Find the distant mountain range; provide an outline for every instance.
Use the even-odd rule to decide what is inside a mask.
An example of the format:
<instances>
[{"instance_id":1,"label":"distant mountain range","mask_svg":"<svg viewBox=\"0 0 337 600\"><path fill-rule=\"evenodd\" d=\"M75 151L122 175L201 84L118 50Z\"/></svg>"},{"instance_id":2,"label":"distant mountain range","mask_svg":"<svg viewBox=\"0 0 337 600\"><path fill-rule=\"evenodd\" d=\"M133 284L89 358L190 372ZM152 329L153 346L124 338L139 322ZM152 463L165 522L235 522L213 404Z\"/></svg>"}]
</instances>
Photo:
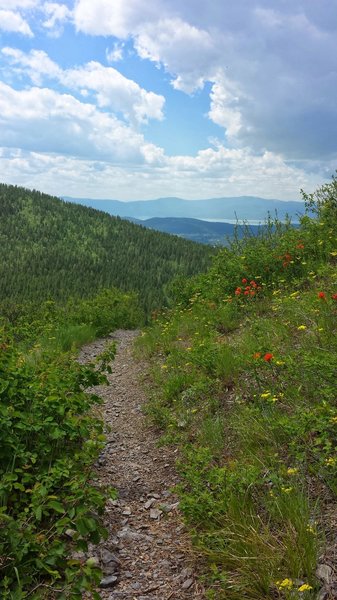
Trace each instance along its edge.
<instances>
[{"instance_id":1,"label":"distant mountain range","mask_svg":"<svg viewBox=\"0 0 337 600\"><path fill-rule=\"evenodd\" d=\"M189 201L178 198L161 198L154 200L123 202L115 200L111 200L64 197L65 200L80 204L104 211L116 216L125 217L131 217L142 220L160 217L188 218L205 220L226 221L244 220L264 223L269 212L274 217L276 212L279 219L284 220L288 214L294 223L299 221L298 215L304 213L304 203L297 201L282 201L274 199L267 200L259 197L249 196L214 198L202 200L193 200Z\"/></svg>"},{"instance_id":2,"label":"distant mountain range","mask_svg":"<svg viewBox=\"0 0 337 600\"><path fill-rule=\"evenodd\" d=\"M155 217L144 220L128 217L127 219L137 224L145 227L185 238L195 242L214 245L225 245L227 237L232 237L236 228L238 237L242 237L245 228L241 226L236 227L234 224L223 222L210 222L191 218ZM249 225L249 230L252 235L256 235L261 226L257 225Z\"/></svg>"}]
</instances>

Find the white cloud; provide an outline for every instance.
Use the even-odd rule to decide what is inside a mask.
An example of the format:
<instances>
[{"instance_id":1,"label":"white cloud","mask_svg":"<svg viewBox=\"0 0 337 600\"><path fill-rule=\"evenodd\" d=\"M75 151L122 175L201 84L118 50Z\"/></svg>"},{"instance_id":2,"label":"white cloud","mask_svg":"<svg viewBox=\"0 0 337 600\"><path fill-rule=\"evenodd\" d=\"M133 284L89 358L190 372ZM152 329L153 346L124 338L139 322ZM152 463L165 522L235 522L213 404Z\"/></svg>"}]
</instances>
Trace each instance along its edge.
<instances>
[{"instance_id":1,"label":"white cloud","mask_svg":"<svg viewBox=\"0 0 337 600\"><path fill-rule=\"evenodd\" d=\"M230 83L223 74L218 73L216 80L211 89L210 96L211 103L208 115L212 121L226 130L226 135L228 139L234 139L243 127L242 119L242 115L237 107L239 103L240 92L231 81Z\"/></svg>"},{"instance_id":2,"label":"white cloud","mask_svg":"<svg viewBox=\"0 0 337 600\"><path fill-rule=\"evenodd\" d=\"M144 123L151 119L163 120L163 111L165 100L163 96L145 90L132 80L128 79L115 69L111 67L106 67L97 62L92 61L81 67L63 70L42 51L33 50L27 54L17 49L7 47L2 50L2 54L8 58L10 62L24 74L28 75L35 84L39 85L45 78L56 79L65 87L72 90L79 90L82 96L88 96L88 90L94 92L99 107L106 108L123 115L127 120L136 124Z\"/></svg>"},{"instance_id":3,"label":"white cloud","mask_svg":"<svg viewBox=\"0 0 337 600\"><path fill-rule=\"evenodd\" d=\"M0 0L0 9L3 8L8 10L25 9L29 9L38 7L40 4L40 0Z\"/></svg>"},{"instance_id":4,"label":"white cloud","mask_svg":"<svg viewBox=\"0 0 337 600\"><path fill-rule=\"evenodd\" d=\"M135 82L125 77L118 71L111 67L105 67L97 62L93 61L82 67L67 70L63 72L60 78L63 84L72 89L79 89L88 88L96 93L98 105L105 108L109 108L116 112L123 114L125 118L132 122L141 123L145 122L149 119L156 119L161 120L163 117L163 108L165 100L163 96L147 91L142 88Z\"/></svg>"},{"instance_id":5,"label":"white cloud","mask_svg":"<svg viewBox=\"0 0 337 600\"><path fill-rule=\"evenodd\" d=\"M156 0L156 2L147 2L140 0L113 0L77 0L74 9L74 19L77 30L93 35L111 35L125 40L141 23L151 21L159 15L163 4L162 0Z\"/></svg>"},{"instance_id":6,"label":"white cloud","mask_svg":"<svg viewBox=\"0 0 337 600\"><path fill-rule=\"evenodd\" d=\"M174 87L190 94L208 82L212 84L209 115L212 120L225 128L226 132L239 147L249 145L257 151L267 148L277 153L281 152L292 158L329 158L337 152L337 107L334 99L337 93L337 23L336 19L337 1L331 0L322 11L316 2L285 0L276 7L270 5L270 0L238 0L234 3L214 0L210 3L199 0L183 3L179 0L161 0L155 3L147 0L95 0L77 0L74 16L77 29L90 34L113 35L122 39L131 38L140 57L159 63L169 73ZM235 101L227 94L234 85L239 92ZM221 77L226 73L226 88L224 92Z\"/></svg>"},{"instance_id":7,"label":"white cloud","mask_svg":"<svg viewBox=\"0 0 337 600\"><path fill-rule=\"evenodd\" d=\"M172 83L174 88L190 93L203 86L205 79L209 78L209 68L216 53L213 41L208 32L198 29L176 18L159 20L154 28L153 24L144 24L135 39L135 47L140 57L149 59L155 62L162 63L169 72L176 75Z\"/></svg>"},{"instance_id":8,"label":"white cloud","mask_svg":"<svg viewBox=\"0 0 337 600\"><path fill-rule=\"evenodd\" d=\"M108 62L117 62L123 59L124 45L124 43L115 42L113 46L110 50L107 47L106 52L106 57Z\"/></svg>"},{"instance_id":9,"label":"white cloud","mask_svg":"<svg viewBox=\"0 0 337 600\"><path fill-rule=\"evenodd\" d=\"M2 146L19 147L32 151L49 152L87 158L113 161L132 162L142 164L149 159L151 163L155 162L155 155L160 158L161 150L145 142L143 136L124 124L112 115L98 111L94 105L81 102L69 94L61 94L49 89L34 88L18 91L5 84L0 83L0 121Z\"/></svg>"},{"instance_id":10,"label":"white cloud","mask_svg":"<svg viewBox=\"0 0 337 600\"><path fill-rule=\"evenodd\" d=\"M10 64L15 65L17 72L23 75L27 75L35 85L40 85L44 77L58 78L61 74L61 70L55 62L50 59L44 51L36 50L32 50L28 55L18 49L9 47L4 47L1 51L4 56L9 60Z\"/></svg>"},{"instance_id":11,"label":"white cloud","mask_svg":"<svg viewBox=\"0 0 337 600\"><path fill-rule=\"evenodd\" d=\"M72 15L72 11L64 4L60 4L52 2L46 2L43 6L43 10L47 17L47 19L43 22L43 26L51 32L55 36L61 35L63 29L63 25L68 21L69 21Z\"/></svg>"},{"instance_id":12,"label":"white cloud","mask_svg":"<svg viewBox=\"0 0 337 600\"><path fill-rule=\"evenodd\" d=\"M13 32L19 33L29 37L33 37L33 33L27 21L23 19L21 15L12 11L8 10L0 10L0 31Z\"/></svg>"}]
</instances>

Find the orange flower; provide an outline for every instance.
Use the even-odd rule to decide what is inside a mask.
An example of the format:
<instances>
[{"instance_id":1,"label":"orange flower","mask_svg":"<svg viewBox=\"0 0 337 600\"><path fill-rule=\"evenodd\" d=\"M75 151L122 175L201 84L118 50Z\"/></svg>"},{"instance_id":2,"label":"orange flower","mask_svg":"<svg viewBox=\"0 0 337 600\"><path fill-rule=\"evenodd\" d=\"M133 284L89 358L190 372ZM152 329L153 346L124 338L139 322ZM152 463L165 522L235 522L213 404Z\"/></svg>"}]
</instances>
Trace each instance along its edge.
<instances>
[{"instance_id":1,"label":"orange flower","mask_svg":"<svg viewBox=\"0 0 337 600\"><path fill-rule=\"evenodd\" d=\"M256 360L260 358L261 357L261 353L259 352L257 352L253 354L253 358Z\"/></svg>"}]
</instances>

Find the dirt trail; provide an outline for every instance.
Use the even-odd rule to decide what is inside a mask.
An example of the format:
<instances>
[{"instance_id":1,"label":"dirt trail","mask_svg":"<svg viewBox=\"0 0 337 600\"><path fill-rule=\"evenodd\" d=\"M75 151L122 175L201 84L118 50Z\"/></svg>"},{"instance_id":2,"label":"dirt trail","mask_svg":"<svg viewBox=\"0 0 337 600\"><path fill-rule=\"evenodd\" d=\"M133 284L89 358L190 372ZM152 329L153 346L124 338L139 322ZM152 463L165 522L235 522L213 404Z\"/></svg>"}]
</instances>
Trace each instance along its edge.
<instances>
[{"instance_id":1,"label":"dirt trail","mask_svg":"<svg viewBox=\"0 0 337 600\"><path fill-rule=\"evenodd\" d=\"M158 434L147 427L141 408L147 399L140 383L143 365L132 357L132 346L137 333L132 331L117 331L111 337L117 341L118 352L112 366L113 372L109 377L110 385L94 389L104 400L103 412L106 425L112 429L107 434L107 445L97 464L97 476L100 483L114 486L118 491L118 500L108 502L106 513L106 526L109 532L109 538L97 548L93 548L91 554L96 557L103 569L105 589L99 589L104 600L181 600L189 598L205 599L201 585L197 584L190 545L180 518L177 499L170 489L178 482L175 466L176 454L173 448L157 448ZM80 358L81 362L88 361L103 349L106 341L100 340L83 348Z\"/></svg>"}]
</instances>

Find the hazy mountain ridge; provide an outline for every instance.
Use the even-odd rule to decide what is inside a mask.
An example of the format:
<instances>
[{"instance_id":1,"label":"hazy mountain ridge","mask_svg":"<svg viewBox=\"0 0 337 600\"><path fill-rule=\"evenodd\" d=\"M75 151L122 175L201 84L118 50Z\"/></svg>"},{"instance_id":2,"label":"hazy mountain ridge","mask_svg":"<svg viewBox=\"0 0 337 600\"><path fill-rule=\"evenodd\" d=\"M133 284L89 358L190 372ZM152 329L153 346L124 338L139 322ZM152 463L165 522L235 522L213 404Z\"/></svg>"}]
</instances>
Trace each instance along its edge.
<instances>
[{"instance_id":1,"label":"hazy mountain ridge","mask_svg":"<svg viewBox=\"0 0 337 600\"><path fill-rule=\"evenodd\" d=\"M186 200L174 197L170 198L161 198L153 200L144 200L125 202L116 200L64 197L65 200L100 210L123 217L132 217L143 220L155 217L165 217L225 220L251 220L264 222L269 212L274 217L276 212L279 219L284 220L288 214L294 221L298 221L298 215L304 213L304 203L299 201L283 201L275 199L267 199L251 196L213 198L201 200Z\"/></svg>"},{"instance_id":2,"label":"hazy mountain ridge","mask_svg":"<svg viewBox=\"0 0 337 600\"><path fill-rule=\"evenodd\" d=\"M144 220L137 219L132 217L125 217L130 221L148 228L178 236L200 243L215 245L225 245L227 237L233 237L235 230L239 238L243 236L246 227L224 222L210 222L192 218L156 217ZM257 225L250 225L249 230L252 235L256 235L261 226Z\"/></svg>"}]
</instances>

